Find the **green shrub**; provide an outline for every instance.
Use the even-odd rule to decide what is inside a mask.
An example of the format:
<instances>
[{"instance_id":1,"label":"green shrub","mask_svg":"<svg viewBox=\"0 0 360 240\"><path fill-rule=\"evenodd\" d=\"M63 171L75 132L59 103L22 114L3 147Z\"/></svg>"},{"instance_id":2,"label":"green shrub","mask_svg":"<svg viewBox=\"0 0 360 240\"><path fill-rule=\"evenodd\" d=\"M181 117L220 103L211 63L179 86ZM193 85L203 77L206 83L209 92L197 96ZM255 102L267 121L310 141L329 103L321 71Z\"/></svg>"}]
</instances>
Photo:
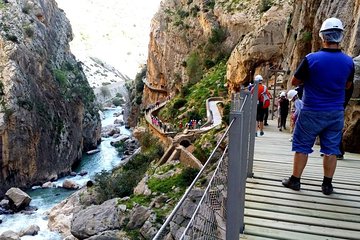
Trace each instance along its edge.
<instances>
[{"instance_id":1,"label":"green shrub","mask_svg":"<svg viewBox=\"0 0 360 240\"><path fill-rule=\"evenodd\" d=\"M200 55L196 52L194 52L190 54L186 62L187 64L186 71L187 69L187 74L189 77L191 83L195 83L199 81L202 77L203 73L201 64L201 60Z\"/></svg>"},{"instance_id":2,"label":"green shrub","mask_svg":"<svg viewBox=\"0 0 360 240\"><path fill-rule=\"evenodd\" d=\"M65 88L67 86L68 80L66 74L67 73L59 69L55 69L54 72L55 78L59 84L61 88Z\"/></svg>"},{"instance_id":3,"label":"green shrub","mask_svg":"<svg viewBox=\"0 0 360 240\"><path fill-rule=\"evenodd\" d=\"M197 169L189 168L185 168L180 174L172 176L166 179L150 178L148 182L148 185L152 192L168 193L172 192L174 186L176 187L185 188L190 185L193 180L199 171Z\"/></svg>"},{"instance_id":4,"label":"green shrub","mask_svg":"<svg viewBox=\"0 0 360 240\"><path fill-rule=\"evenodd\" d=\"M98 193L98 199L101 203L109 199L117 197L123 197L131 195L133 192L133 190L142 177L144 172L138 170L128 171L120 171L119 173L113 174L110 171L103 171L95 175L95 183L96 189Z\"/></svg>"},{"instance_id":5,"label":"green shrub","mask_svg":"<svg viewBox=\"0 0 360 240\"><path fill-rule=\"evenodd\" d=\"M311 32L307 32L307 31L303 33L302 40L305 42L311 42L312 38L312 33Z\"/></svg>"},{"instance_id":6,"label":"green shrub","mask_svg":"<svg viewBox=\"0 0 360 240\"><path fill-rule=\"evenodd\" d=\"M215 44L223 42L226 38L226 31L224 29L220 28L213 28L212 31L211 35L209 39L209 42L213 44Z\"/></svg>"},{"instance_id":7,"label":"green shrub","mask_svg":"<svg viewBox=\"0 0 360 240\"><path fill-rule=\"evenodd\" d=\"M19 43L18 38L14 35L10 34L6 34L6 36L5 36L7 40L11 41L15 43Z\"/></svg>"},{"instance_id":8,"label":"green shrub","mask_svg":"<svg viewBox=\"0 0 360 240\"><path fill-rule=\"evenodd\" d=\"M230 111L231 107L231 103L229 102L227 102L224 106L223 114L222 119L223 122L227 124L229 124Z\"/></svg>"},{"instance_id":9,"label":"green shrub","mask_svg":"<svg viewBox=\"0 0 360 240\"><path fill-rule=\"evenodd\" d=\"M260 13L263 13L269 10L273 4L272 0L261 0L260 6L259 9Z\"/></svg>"},{"instance_id":10,"label":"green shrub","mask_svg":"<svg viewBox=\"0 0 360 240\"><path fill-rule=\"evenodd\" d=\"M113 99L112 102L115 106L119 106L124 103L124 100L121 98L116 97L116 98Z\"/></svg>"},{"instance_id":11,"label":"green shrub","mask_svg":"<svg viewBox=\"0 0 360 240\"><path fill-rule=\"evenodd\" d=\"M34 33L34 29L29 25L28 25L24 27L24 31L26 36L30 38L33 37Z\"/></svg>"},{"instance_id":12,"label":"green shrub","mask_svg":"<svg viewBox=\"0 0 360 240\"><path fill-rule=\"evenodd\" d=\"M178 99L174 102L173 107L175 109L179 109L184 106L187 102L187 100L183 98L179 98L181 99Z\"/></svg>"}]
</instances>

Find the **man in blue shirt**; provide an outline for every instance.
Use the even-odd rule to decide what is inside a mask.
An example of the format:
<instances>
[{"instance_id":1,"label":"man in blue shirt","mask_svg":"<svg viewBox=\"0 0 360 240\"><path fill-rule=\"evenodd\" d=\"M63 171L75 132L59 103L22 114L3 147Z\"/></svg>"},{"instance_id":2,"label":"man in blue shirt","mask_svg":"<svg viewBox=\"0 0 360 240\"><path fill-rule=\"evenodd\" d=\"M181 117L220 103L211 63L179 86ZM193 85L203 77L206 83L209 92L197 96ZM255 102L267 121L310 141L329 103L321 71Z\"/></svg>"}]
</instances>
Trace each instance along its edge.
<instances>
[{"instance_id":1,"label":"man in blue shirt","mask_svg":"<svg viewBox=\"0 0 360 240\"><path fill-rule=\"evenodd\" d=\"M303 108L296 123L293 138L292 150L295 151L293 163L293 172L291 177L283 180L282 184L286 187L296 190L300 190L300 179L308 159L308 154L312 153L312 148L314 144L316 137L320 136L320 152L324 154L323 161L324 176L322 186L322 191L326 196L333 192L332 180L336 167L336 155L340 154L339 148L341 139L344 122L344 112L345 90L351 87L354 76L354 64L351 57L341 52L339 45L343 37L343 24L338 18L329 18L324 21L321 27L319 34L322 40L323 47L320 51L308 54L303 60L296 71L292 80L292 84L296 86L303 85Z\"/></svg>"}]
</instances>

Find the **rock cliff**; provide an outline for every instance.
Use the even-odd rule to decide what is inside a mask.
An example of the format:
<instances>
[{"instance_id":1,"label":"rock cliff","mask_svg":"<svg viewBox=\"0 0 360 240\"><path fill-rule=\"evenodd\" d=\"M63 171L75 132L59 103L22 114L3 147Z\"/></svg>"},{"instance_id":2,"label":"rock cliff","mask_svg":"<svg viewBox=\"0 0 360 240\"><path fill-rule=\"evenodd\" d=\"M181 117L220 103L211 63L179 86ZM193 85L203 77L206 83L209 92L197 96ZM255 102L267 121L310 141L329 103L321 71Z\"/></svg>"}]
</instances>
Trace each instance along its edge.
<instances>
[{"instance_id":1,"label":"rock cliff","mask_svg":"<svg viewBox=\"0 0 360 240\"><path fill-rule=\"evenodd\" d=\"M62 10L58 8L55 0L8 0L0 2L0 110L0 183L0 195L8 188L12 186L25 187L54 178L70 171L73 164L81 159L82 152L95 147L100 139L100 120L94 104L95 96L88 83L82 70L82 66L71 53L69 47L69 42L72 38L71 27Z\"/></svg>"},{"instance_id":2,"label":"rock cliff","mask_svg":"<svg viewBox=\"0 0 360 240\"><path fill-rule=\"evenodd\" d=\"M318 50L320 46L320 40L318 34L322 21L331 16L339 17L345 24L345 37L342 47L345 52L354 57L360 54L359 35L359 24L360 14L359 3L355 1L308 1L276 0L272 1L262 0L249 1L245 0L218 0L168 0L163 2L160 9L153 19L150 36L147 79L149 87L145 87L143 101L144 105L153 103L166 97L179 93L184 86L200 80L202 73L206 70L220 58L226 58L230 55L227 65L227 77L229 92L236 90L242 84L247 85L255 74L262 74L267 79L270 87L276 82L278 88L291 89L289 80L303 57L309 52ZM360 89L359 77L357 72L355 79L355 92L346 113L346 126L344 140L346 151L360 152L359 130L360 120L359 114L360 108L358 101ZM168 92L160 91L164 89Z\"/></svg>"}]
</instances>

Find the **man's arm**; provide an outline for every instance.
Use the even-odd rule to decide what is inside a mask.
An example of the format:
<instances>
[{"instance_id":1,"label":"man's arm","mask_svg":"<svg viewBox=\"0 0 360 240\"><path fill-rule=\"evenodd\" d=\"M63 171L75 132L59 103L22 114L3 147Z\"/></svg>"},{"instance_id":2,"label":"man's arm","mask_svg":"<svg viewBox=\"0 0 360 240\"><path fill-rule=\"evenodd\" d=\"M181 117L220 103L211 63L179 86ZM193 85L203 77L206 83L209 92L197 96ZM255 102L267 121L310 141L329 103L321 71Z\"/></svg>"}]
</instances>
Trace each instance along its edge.
<instances>
[{"instance_id":1,"label":"man's arm","mask_svg":"<svg viewBox=\"0 0 360 240\"><path fill-rule=\"evenodd\" d=\"M291 81L291 82L293 86L298 86L304 83L304 81L308 79L309 75L309 66L307 58L305 57L301 62L297 69L296 70L294 75Z\"/></svg>"}]
</instances>

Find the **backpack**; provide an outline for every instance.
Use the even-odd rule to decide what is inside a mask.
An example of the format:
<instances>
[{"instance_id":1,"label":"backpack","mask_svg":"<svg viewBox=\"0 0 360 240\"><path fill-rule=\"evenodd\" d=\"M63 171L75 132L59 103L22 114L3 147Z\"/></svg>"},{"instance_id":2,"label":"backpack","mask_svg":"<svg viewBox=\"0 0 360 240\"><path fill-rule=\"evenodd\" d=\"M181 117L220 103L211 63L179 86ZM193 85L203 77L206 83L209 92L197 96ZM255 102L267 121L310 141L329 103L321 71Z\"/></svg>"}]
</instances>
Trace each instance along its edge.
<instances>
[{"instance_id":1,"label":"backpack","mask_svg":"<svg viewBox=\"0 0 360 240\"><path fill-rule=\"evenodd\" d=\"M263 106L261 107L266 108L268 108L270 105L270 97L267 91L266 86L264 86L264 90L263 91L260 95L259 99L260 100L258 101L263 103Z\"/></svg>"}]
</instances>

